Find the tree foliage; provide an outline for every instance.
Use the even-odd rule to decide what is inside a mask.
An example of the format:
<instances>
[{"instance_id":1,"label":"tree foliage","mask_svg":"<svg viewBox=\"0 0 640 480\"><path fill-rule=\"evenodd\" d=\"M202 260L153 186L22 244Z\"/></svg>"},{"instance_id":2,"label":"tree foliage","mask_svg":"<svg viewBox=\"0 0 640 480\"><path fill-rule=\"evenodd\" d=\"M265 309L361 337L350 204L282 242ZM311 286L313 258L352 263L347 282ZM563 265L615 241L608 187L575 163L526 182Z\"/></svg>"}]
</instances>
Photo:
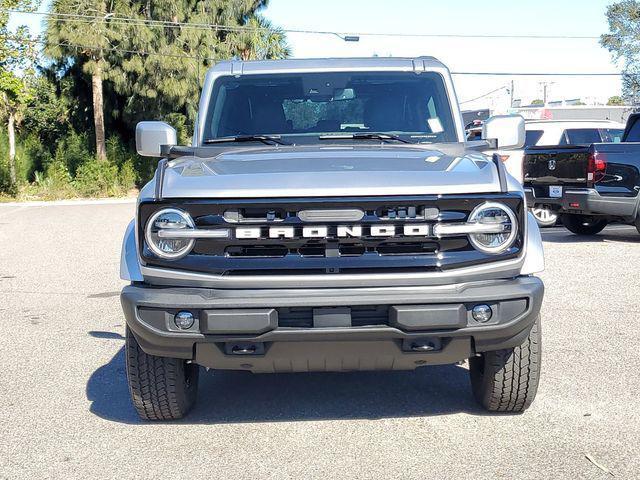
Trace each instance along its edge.
<instances>
[{"instance_id":1,"label":"tree foliage","mask_svg":"<svg viewBox=\"0 0 640 480\"><path fill-rule=\"evenodd\" d=\"M612 96L608 99L607 104L609 106L624 106L625 104L624 99L620 96Z\"/></svg>"},{"instance_id":2,"label":"tree foliage","mask_svg":"<svg viewBox=\"0 0 640 480\"><path fill-rule=\"evenodd\" d=\"M601 36L600 44L611 52L615 61L623 61L622 87L624 100L633 104L640 102L640 2L636 0L624 0L608 6L606 12L610 32Z\"/></svg>"},{"instance_id":3,"label":"tree foliage","mask_svg":"<svg viewBox=\"0 0 640 480\"><path fill-rule=\"evenodd\" d=\"M47 53L59 61L62 68L80 64L83 72L89 76L99 69L103 79L118 98L105 111L114 112L132 130L136 122L143 119L171 119L184 127L185 136L189 135L197 112L198 99L205 71L219 60L233 58L255 59L266 58L283 58L291 54L284 34L256 12L266 5L267 0L136 0L132 1L114 0L107 3L102 0L53 0L52 9L59 13L88 15L96 18L71 20L67 18L53 18L47 24ZM218 24L219 28L205 26Z\"/></svg>"},{"instance_id":4,"label":"tree foliage","mask_svg":"<svg viewBox=\"0 0 640 480\"><path fill-rule=\"evenodd\" d=\"M0 43L0 89L21 105L22 131L18 131L18 174L24 180L29 179L35 189L59 188L63 195L92 194L91 185L98 184L102 193L115 191L115 182L122 186L130 185L133 180L144 182L154 173L155 161L135 155L133 147L135 124L142 119L163 119L177 128L180 142L188 142L193 130L199 96L206 70L219 61L237 58L245 60L283 58L291 55L285 33L259 14L268 0L51 0L49 7L52 13L44 25L44 54L32 72L25 61L39 44L30 40L25 29L6 32L7 14L0 11L0 37L12 40ZM104 165L96 165L92 150L97 149L98 132L95 113L102 110ZM0 9L32 9L39 0L0 0ZM95 91L97 83L102 88L103 107L96 107ZM0 138L0 152L7 151L7 129ZM0 178L4 168L0 157Z\"/></svg>"}]
</instances>

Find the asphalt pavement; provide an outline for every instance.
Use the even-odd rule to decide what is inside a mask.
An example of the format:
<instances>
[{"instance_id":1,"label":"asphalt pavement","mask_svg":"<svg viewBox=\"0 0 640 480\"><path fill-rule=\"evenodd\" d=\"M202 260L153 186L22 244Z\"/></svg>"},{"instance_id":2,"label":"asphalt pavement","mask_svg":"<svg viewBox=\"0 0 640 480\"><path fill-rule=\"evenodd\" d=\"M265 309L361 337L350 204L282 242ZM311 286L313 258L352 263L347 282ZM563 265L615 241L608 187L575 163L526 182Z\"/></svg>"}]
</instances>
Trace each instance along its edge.
<instances>
[{"instance_id":1,"label":"asphalt pavement","mask_svg":"<svg viewBox=\"0 0 640 480\"><path fill-rule=\"evenodd\" d=\"M188 418L174 423L141 423L130 403L124 371L123 341L124 323L118 296L124 282L118 279L120 245L124 230L134 212L134 204L121 202L59 204L0 205L0 478L99 479L103 478L334 479L455 479L640 478L640 327L640 236L633 227L611 226L598 236L579 238L560 227L544 230L547 269L542 276L547 288L543 311L543 367L538 399L523 415L487 415L473 401L465 366L429 367L406 373L370 373L253 375L247 372L209 372L203 375L197 406Z\"/></svg>"}]
</instances>

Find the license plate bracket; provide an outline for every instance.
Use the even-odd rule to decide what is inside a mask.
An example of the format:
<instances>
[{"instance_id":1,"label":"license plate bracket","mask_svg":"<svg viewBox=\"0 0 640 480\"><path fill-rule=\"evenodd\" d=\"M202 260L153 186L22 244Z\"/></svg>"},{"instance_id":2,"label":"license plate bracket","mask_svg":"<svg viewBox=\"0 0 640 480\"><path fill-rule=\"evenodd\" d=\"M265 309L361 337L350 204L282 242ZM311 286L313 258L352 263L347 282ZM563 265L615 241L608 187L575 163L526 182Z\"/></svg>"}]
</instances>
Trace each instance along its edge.
<instances>
[{"instance_id":1,"label":"license plate bracket","mask_svg":"<svg viewBox=\"0 0 640 480\"><path fill-rule=\"evenodd\" d=\"M561 198L562 196L563 191L563 187L561 186L550 186L549 189L549 197L552 198Z\"/></svg>"}]
</instances>

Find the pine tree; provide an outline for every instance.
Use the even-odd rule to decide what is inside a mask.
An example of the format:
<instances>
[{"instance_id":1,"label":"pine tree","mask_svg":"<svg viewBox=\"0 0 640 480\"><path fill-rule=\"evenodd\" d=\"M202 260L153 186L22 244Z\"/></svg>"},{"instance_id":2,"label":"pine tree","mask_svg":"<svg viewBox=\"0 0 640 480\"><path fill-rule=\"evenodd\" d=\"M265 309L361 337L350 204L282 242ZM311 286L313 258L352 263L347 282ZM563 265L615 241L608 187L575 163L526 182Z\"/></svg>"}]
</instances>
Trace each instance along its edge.
<instances>
[{"instance_id":1,"label":"pine tree","mask_svg":"<svg viewBox=\"0 0 640 480\"><path fill-rule=\"evenodd\" d=\"M233 58L280 58L290 55L284 34L256 14L268 0L111 0L108 4L103 0L54 0L52 6L53 13L87 15L99 19L53 17L47 24L47 52L56 59L82 64L84 72L92 76L94 123L98 158L104 158L104 128L102 82L109 81L114 91L125 99L122 113L127 124L132 126L141 119L166 119L178 127L183 126L181 134L184 140L195 118L199 93L206 70L219 60Z\"/></svg>"},{"instance_id":2,"label":"pine tree","mask_svg":"<svg viewBox=\"0 0 640 480\"><path fill-rule=\"evenodd\" d=\"M263 52L265 58L288 57L289 51L284 34L267 23L256 24L257 12L266 5L267 0L226 0L190 1L149 0L142 2L131 2L125 15L142 21L167 22L162 24L130 25L121 27L122 45L125 50L150 53L148 55L126 54L118 72L110 77L117 91L129 98L124 113L132 123L143 118L168 118L192 126L197 110L198 98L206 70L218 61L235 57L241 59L246 51ZM201 25L218 25L207 29ZM183 121L175 117L179 115L183 116ZM259 26L260 30L249 30Z\"/></svg>"}]
</instances>

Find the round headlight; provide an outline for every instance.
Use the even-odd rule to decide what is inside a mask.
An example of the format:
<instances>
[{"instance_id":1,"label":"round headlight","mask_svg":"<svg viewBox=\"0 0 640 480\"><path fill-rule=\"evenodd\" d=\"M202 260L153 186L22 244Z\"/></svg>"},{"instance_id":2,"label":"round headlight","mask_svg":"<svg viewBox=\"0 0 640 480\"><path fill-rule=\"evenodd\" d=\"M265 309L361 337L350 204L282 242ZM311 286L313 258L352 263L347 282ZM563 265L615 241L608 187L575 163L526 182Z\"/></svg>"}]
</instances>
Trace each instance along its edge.
<instances>
[{"instance_id":1,"label":"round headlight","mask_svg":"<svg viewBox=\"0 0 640 480\"><path fill-rule=\"evenodd\" d=\"M196 228L193 220L189 214L183 211L171 208L167 208L159 211L152 215L147 222L145 229L145 239L148 246L152 252L163 259L172 260L180 259L189 253L195 244L195 240L187 238L166 238L161 236L160 231L171 234L171 231L192 229Z\"/></svg>"},{"instance_id":2,"label":"round headlight","mask_svg":"<svg viewBox=\"0 0 640 480\"><path fill-rule=\"evenodd\" d=\"M469 235L469 239L475 248L486 253L496 254L501 253L508 249L514 242L516 238L518 226L516 217L513 211L505 205L498 203L489 203L478 205L472 212L469 218L468 222L484 225L501 225L500 233L476 233Z\"/></svg>"}]
</instances>

